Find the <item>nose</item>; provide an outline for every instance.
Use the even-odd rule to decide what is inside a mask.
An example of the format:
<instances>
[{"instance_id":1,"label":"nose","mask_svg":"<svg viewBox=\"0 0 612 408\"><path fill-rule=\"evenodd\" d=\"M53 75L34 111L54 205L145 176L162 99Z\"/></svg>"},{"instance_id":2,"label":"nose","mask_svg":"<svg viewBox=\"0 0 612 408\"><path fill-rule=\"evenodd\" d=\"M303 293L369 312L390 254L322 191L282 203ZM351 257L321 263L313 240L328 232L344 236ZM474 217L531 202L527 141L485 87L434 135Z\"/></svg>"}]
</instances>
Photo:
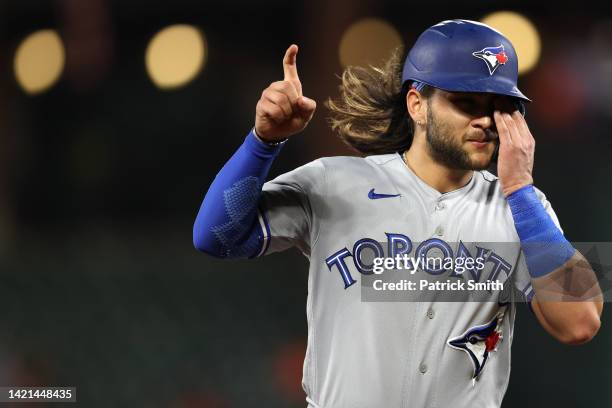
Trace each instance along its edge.
<instances>
[{"instance_id":1,"label":"nose","mask_svg":"<svg viewBox=\"0 0 612 408\"><path fill-rule=\"evenodd\" d=\"M471 124L474 127L479 128L484 130L489 129L490 129L494 126L494 122L492 116L490 115L484 115L474 119Z\"/></svg>"}]
</instances>

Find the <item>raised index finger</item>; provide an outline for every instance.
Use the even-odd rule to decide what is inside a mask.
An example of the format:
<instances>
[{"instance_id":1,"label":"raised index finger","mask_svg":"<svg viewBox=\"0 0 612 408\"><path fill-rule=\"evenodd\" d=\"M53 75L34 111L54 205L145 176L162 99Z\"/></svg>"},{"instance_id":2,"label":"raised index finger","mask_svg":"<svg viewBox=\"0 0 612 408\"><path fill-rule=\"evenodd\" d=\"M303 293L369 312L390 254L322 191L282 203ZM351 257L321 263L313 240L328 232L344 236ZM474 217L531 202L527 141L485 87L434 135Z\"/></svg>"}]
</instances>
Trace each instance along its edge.
<instances>
[{"instance_id":1,"label":"raised index finger","mask_svg":"<svg viewBox=\"0 0 612 408\"><path fill-rule=\"evenodd\" d=\"M301 90L301 86L297 70L296 58L298 50L298 45L292 44L287 50L284 57L283 61L284 79L292 82L296 88L300 96L302 94Z\"/></svg>"}]
</instances>

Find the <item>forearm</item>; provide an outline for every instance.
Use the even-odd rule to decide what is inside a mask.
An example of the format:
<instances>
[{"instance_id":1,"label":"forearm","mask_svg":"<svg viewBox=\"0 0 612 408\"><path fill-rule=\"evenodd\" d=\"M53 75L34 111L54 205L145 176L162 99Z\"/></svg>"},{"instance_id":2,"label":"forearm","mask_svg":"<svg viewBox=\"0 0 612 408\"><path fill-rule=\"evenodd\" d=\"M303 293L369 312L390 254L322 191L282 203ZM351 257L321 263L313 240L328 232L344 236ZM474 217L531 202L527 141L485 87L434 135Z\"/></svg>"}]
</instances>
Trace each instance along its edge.
<instances>
[{"instance_id":1,"label":"forearm","mask_svg":"<svg viewBox=\"0 0 612 408\"><path fill-rule=\"evenodd\" d=\"M193 229L193 241L196 248L201 251L217 257L241 257L254 255L261 240L261 230L258 226L257 217L257 207L262 187L274 159L281 149L281 145L273 146L268 145L257 139L253 132L249 132L244 142L219 172L210 186L197 215Z\"/></svg>"},{"instance_id":2,"label":"forearm","mask_svg":"<svg viewBox=\"0 0 612 408\"><path fill-rule=\"evenodd\" d=\"M600 318L603 306L603 297L595 273L580 252L576 251L574 255L564 266L549 274L541 277L531 279L536 294L532 302L532 309L545 329L553 336L563 343L572 344L580 344L588 341L598 332L600 325Z\"/></svg>"},{"instance_id":3,"label":"forearm","mask_svg":"<svg viewBox=\"0 0 612 408\"><path fill-rule=\"evenodd\" d=\"M563 342L575 344L587 341L595 335L600 325L599 317L602 309L602 296L595 274L586 259L568 242L547 213L535 193L532 186L528 186L509 195L508 200L513 216L535 292L535 298L532 302L534 312L545 329L556 338Z\"/></svg>"}]
</instances>

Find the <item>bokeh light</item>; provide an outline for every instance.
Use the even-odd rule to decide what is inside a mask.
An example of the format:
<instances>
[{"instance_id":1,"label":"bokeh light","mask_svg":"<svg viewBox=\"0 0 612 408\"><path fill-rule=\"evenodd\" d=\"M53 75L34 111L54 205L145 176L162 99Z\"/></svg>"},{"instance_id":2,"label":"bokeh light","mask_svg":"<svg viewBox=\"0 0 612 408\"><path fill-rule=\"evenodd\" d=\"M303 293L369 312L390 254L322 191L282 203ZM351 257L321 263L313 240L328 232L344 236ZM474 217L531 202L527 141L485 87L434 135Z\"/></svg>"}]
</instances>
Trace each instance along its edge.
<instances>
[{"instance_id":1,"label":"bokeh light","mask_svg":"<svg viewBox=\"0 0 612 408\"><path fill-rule=\"evenodd\" d=\"M53 30L47 29L34 32L24 39L17 49L14 61L14 69L15 77L18 83L25 92L29 94L36 94L44 92L56 83L63 71L65 63L65 51L63 43L57 32Z\"/></svg>"},{"instance_id":2,"label":"bokeh light","mask_svg":"<svg viewBox=\"0 0 612 408\"><path fill-rule=\"evenodd\" d=\"M518 13L509 11L499 11L486 16L480 21L496 29L502 33L511 41L514 46L518 56L518 66L519 74L524 74L534 68L540 59L541 47L541 41L539 33L534 24L526 17Z\"/></svg>"},{"instance_id":3,"label":"bokeh light","mask_svg":"<svg viewBox=\"0 0 612 408\"><path fill-rule=\"evenodd\" d=\"M289 402L297 404L304 400L304 393L301 386L302 376L302 372L306 350L306 339L300 339L285 343L280 347L275 356L273 362L274 374L277 391Z\"/></svg>"},{"instance_id":4,"label":"bokeh light","mask_svg":"<svg viewBox=\"0 0 612 408\"><path fill-rule=\"evenodd\" d=\"M591 92L590 99L591 105L594 110L600 112L608 117L612 117L612 51L610 44L612 37L612 19L599 21L591 27L588 42L589 46L584 48L589 49L589 55L582 59L584 70L589 71L582 74L590 84L589 88Z\"/></svg>"},{"instance_id":5,"label":"bokeh light","mask_svg":"<svg viewBox=\"0 0 612 408\"><path fill-rule=\"evenodd\" d=\"M568 63L560 59L548 61L537 69L530 77L528 83L529 95L534 102L528 109L539 124L543 125L549 129L560 130L575 126L580 120L585 110L587 99L587 92L583 75ZM581 137L585 136L575 133L574 136Z\"/></svg>"},{"instance_id":6,"label":"bokeh light","mask_svg":"<svg viewBox=\"0 0 612 408\"><path fill-rule=\"evenodd\" d=\"M393 26L384 20L373 18L367 18L358 21L351 25L344 33L341 40L339 48L339 56L341 65L344 67L353 65L362 66L370 64L377 65L382 61L386 60L394 49L403 45L402 37Z\"/></svg>"},{"instance_id":7,"label":"bokeh light","mask_svg":"<svg viewBox=\"0 0 612 408\"><path fill-rule=\"evenodd\" d=\"M201 31L190 25L178 24L164 28L154 36L147 47L145 60L147 72L155 85L162 89L175 89L185 85L194 79L205 65L207 53L207 45L205 36Z\"/></svg>"}]
</instances>

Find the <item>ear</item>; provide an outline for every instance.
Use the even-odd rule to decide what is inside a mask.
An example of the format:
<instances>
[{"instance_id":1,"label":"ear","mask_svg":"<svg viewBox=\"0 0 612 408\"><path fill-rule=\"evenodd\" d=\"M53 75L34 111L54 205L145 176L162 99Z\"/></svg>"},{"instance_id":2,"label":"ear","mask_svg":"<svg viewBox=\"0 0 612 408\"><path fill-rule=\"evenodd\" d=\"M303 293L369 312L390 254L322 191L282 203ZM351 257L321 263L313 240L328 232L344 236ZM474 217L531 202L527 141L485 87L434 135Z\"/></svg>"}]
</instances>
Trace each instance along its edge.
<instances>
[{"instance_id":1,"label":"ear","mask_svg":"<svg viewBox=\"0 0 612 408\"><path fill-rule=\"evenodd\" d=\"M426 123L427 113L427 104L424 96L418 91L412 88L408 92L406 98L407 109L410 116L414 122L418 125L423 125Z\"/></svg>"}]
</instances>

